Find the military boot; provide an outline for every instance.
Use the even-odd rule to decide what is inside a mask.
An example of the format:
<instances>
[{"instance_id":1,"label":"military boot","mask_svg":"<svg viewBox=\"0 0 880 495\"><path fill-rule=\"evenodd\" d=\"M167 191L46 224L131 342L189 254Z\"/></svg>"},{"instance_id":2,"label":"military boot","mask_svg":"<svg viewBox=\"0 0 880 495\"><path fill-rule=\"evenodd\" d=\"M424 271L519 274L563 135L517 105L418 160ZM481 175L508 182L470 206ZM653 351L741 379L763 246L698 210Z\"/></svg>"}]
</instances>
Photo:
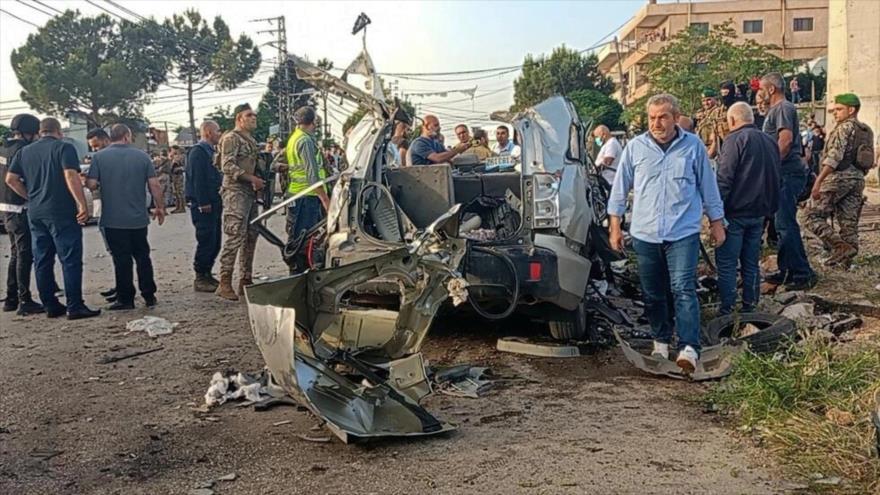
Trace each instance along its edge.
<instances>
[{"instance_id":1,"label":"military boot","mask_svg":"<svg viewBox=\"0 0 880 495\"><path fill-rule=\"evenodd\" d=\"M212 292L216 291L219 285L219 281L214 280L213 278L205 274L197 273L193 285L194 291L199 292Z\"/></svg>"},{"instance_id":2,"label":"military boot","mask_svg":"<svg viewBox=\"0 0 880 495\"><path fill-rule=\"evenodd\" d=\"M234 290L232 286L232 275L221 274L221 278L218 286L215 292L215 294L225 299L233 301L237 301L239 299Z\"/></svg>"},{"instance_id":3,"label":"military boot","mask_svg":"<svg viewBox=\"0 0 880 495\"><path fill-rule=\"evenodd\" d=\"M834 244L831 257L824 263L828 266L840 266L844 268L848 268L858 251L851 245L844 241L839 241Z\"/></svg>"}]
</instances>

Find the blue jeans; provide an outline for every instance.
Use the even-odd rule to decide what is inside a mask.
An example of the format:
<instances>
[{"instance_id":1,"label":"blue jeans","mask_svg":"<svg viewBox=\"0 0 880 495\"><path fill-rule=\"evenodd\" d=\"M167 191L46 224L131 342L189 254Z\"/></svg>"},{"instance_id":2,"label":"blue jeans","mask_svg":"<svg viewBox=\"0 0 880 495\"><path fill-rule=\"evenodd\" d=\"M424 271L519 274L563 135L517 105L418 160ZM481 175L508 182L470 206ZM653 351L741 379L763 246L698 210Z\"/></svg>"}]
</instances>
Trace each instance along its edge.
<instances>
[{"instance_id":1,"label":"blue jeans","mask_svg":"<svg viewBox=\"0 0 880 495\"><path fill-rule=\"evenodd\" d=\"M700 340L700 311L696 288L696 273L699 255L699 234L695 234L676 241L659 243L649 243L633 238L633 245L638 261L639 273L647 317L653 330L655 341L670 343L673 333L673 327L677 331L679 348L689 345L699 353L701 349Z\"/></svg>"},{"instance_id":2,"label":"blue jeans","mask_svg":"<svg viewBox=\"0 0 880 495\"><path fill-rule=\"evenodd\" d=\"M41 300L48 310L62 306L54 293L56 282L54 272L56 254L61 261L67 312L84 308L82 296L82 257L83 253L82 236L82 227L74 221L59 221L31 218L30 223L36 282Z\"/></svg>"},{"instance_id":3,"label":"blue jeans","mask_svg":"<svg viewBox=\"0 0 880 495\"><path fill-rule=\"evenodd\" d=\"M775 216L775 224L778 235L778 265L780 273L784 275L786 282L797 281L804 281L813 277L814 273L810 266L801 237L800 229L796 219L797 209L797 198L805 186L807 177L803 174L797 174L783 173L782 178L782 184L779 202L779 208Z\"/></svg>"},{"instance_id":4,"label":"blue jeans","mask_svg":"<svg viewBox=\"0 0 880 495\"><path fill-rule=\"evenodd\" d=\"M294 217L291 240L303 238L307 232L324 219L323 207L320 200L317 196L306 196L297 200L293 209ZM305 240L303 240L299 247L297 254L294 258L295 266L294 271L298 273L308 269L308 257L306 253L307 247Z\"/></svg>"},{"instance_id":5,"label":"blue jeans","mask_svg":"<svg viewBox=\"0 0 880 495\"><path fill-rule=\"evenodd\" d=\"M738 261L741 268L743 287L742 307L744 312L753 311L758 302L760 291L760 280L759 261L764 222L764 217L730 218L726 234L726 241L715 250L716 262L718 273L718 283L721 301L720 314L730 314L736 302L736 291L737 267Z\"/></svg>"}]
</instances>

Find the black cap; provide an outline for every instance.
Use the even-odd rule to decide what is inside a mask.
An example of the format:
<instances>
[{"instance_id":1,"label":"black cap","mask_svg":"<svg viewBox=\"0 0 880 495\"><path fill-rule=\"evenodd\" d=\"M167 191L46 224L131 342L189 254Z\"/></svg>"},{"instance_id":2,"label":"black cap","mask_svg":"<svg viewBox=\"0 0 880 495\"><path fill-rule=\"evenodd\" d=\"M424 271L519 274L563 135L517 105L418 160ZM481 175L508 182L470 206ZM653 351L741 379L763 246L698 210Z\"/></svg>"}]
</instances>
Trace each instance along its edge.
<instances>
[{"instance_id":1,"label":"black cap","mask_svg":"<svg viewBox=\"0 0 880 495\"><path fill-rule=\"evenodd\" d=\"M38 134L39 130L40 122L38 118L31 114L18 114L13 117L9 128L22 134Z\"/></svg>"},{"instance_id":2,"label":"black cap","mask_svg":"<svg viewBox=\"0 0 880 495\"><path fill-rule=\"evenodd\" d=\"M234 108L234 115L236 116L240 113L244 111L248 111L253 109L251 107L248 103L244 103L239 105Z\"/></svg>"}]
</instances>

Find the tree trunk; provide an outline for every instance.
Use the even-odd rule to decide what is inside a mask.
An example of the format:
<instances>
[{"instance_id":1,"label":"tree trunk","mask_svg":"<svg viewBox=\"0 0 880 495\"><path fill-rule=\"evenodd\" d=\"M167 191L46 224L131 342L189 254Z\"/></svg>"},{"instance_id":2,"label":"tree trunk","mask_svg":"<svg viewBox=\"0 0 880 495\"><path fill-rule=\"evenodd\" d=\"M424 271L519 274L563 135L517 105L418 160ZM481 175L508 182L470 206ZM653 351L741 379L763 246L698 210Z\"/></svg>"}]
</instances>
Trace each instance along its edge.
<instances>
[{"instance_id":1,"label":"tree trunk","mask_svg":"<svg viewBox=\"0 0 880 495\"><path fill-rule=\"evenodd\" d=\"M194 116L193 95L193 84L192 77L188 75L187 80L187 88L188 106L189 120L191 133L193 144L195 144L196 140L196 136Z\"/></svg>"}]
</instances>

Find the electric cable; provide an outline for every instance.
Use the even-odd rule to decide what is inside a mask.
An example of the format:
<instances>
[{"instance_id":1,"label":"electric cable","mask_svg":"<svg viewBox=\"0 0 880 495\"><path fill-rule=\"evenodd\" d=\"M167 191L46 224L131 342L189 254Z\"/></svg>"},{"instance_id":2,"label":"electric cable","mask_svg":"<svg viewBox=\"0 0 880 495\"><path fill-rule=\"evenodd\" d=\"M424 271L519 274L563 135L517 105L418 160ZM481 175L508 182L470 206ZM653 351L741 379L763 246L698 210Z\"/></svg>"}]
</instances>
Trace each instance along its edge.
<instances>
[{"instance_id":1,"label":"electric cable","mask_svg":"<svg viewBox=\"0 0 880 495\"><path fill-rule=\"evenodd\" d=\"M468 241L468 259L471 251L481 252L501 259L511 273L512 282L511 300L509 305L502 313L491 313L482 308L470 292L470 287L478 286L480 285L468 285L468 301L476 313L482 317L491 320L501 320L511 315L515 310L517 305L519 293L519 278L515 265L509 256L495 249L489 247L472 245Z\"/></svg>"}]
</instances>

